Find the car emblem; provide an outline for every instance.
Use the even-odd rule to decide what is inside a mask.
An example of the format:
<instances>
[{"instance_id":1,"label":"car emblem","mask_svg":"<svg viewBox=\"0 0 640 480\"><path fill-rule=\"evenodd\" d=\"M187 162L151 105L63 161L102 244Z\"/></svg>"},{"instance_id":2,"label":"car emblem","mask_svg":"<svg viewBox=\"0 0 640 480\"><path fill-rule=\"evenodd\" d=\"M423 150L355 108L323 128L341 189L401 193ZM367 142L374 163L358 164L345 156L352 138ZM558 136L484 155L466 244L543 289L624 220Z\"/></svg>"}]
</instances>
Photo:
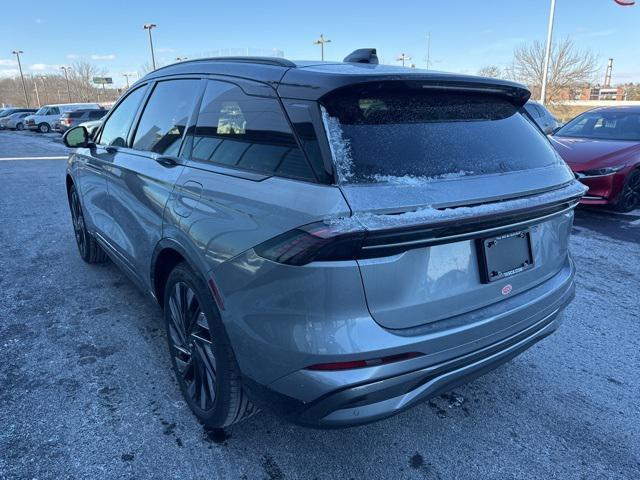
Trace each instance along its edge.
<instances>
[{"instance_id":1,"label":"car emblem","mask_svg":"<svg viewBox=\"0 0 640 480\"><path fill-rule=\"evenodd\" d=\"M506 296L506 295L510 294L513 288L511 284L506 284L508 285L503 286L501 290L502 295Z\"/></svg>"}]
</instances>

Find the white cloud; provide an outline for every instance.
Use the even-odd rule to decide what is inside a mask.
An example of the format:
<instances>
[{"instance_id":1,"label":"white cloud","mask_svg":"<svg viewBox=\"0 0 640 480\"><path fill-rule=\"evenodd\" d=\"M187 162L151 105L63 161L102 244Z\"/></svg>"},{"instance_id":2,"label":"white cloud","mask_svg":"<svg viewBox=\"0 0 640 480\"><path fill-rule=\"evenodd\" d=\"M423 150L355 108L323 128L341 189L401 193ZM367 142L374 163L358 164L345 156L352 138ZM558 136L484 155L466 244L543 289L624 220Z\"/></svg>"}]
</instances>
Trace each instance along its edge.
<instances>
[{"instance_id":1,"label":"white cloud","mask_svg":"<svg viewBox=\"0 0 640 480\"><path fill-rule=\"evenodd\" d=\"M102 61L108 61L113 60L117 57L113 54L102 55L94 54L93 54L89 57L93 60Z\"/></svg>"},{"instance_id":2,"label":"white cloud","mask_svg":"<svg viewBox=\"0 0 640 480\"><path fill-rule=\"evenodd\" d=\"M0 69L0 78L10 78L19 75L19 70L17 69Z\"/></svg>"},{"instance_id":3,"label":"white cloud","mask_svg":"<svg viewBox=\"0 0 640 480\"><path fill-rule=\"evenodd\" d=\"M17 61L13 59L0 59L0 66L13 66L17 65Z\"/></svg>"},{"instance_id":4,"label":"white cloud","mask_svg":"<svg viewBox=\"0 0 640 480\"><path fill-rule=\"evenodd\" d=\"M175 53L176 51L177 50L173 48L161 47L163 48L158 48L157 47L156 52L161 54L166 53Z\"/></svg>"},{"instance_id":5,"label":"white cloud","mask_svg":"<svg viewBox=\"0 0 640 480\"><path fill-rule=\"evenodd\" d=\"M34 20L36 24L43 24L44 22L44 20L40 18L37 18Z\"/></svg>"},{"instance_id":6,"label":"white cloud","mask_svg":"<svg viewBox=\"0 0 640 480\"><path fill-rule=\"evenodd\" d=\"M618 31L615 29L607 29L594 31L590 31L583 28L577 28L575 36L577 38L590 38L605 37L615 35Z\"/></svg>"},{"instance_id":7,"label":"white cloud","mask_svg":"<svg viewBox=\"0 0 640 480\"><path fill-rule=\"evenodd\" d=\"M66 55L66 58L72 60L76 60L82 57L80 56L82 55L76 54L71 53Z\"/></svg>"},{"instance_id":8,"label":"white cloud","mask_svg":"<svg viewBox=\"0 0 640 480\"><path fill-rule=\"evenodd\" d=\"M37 64L33 64L29 65L28 69L32 71L42 72L47 71L52 71L60 69L60 65L53 64L49 64L35 63Z\"/></svg>"}]
</instances>

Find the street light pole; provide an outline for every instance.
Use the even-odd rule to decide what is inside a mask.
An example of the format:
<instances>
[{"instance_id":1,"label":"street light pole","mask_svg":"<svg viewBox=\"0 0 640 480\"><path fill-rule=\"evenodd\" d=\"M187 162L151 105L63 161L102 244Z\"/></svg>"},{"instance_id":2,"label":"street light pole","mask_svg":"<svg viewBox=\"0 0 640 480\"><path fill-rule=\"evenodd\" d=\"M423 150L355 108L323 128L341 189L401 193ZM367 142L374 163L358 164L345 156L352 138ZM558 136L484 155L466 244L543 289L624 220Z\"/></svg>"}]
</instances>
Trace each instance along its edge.
<instances>
[{"instance_id":1,"label":"street light pole","mask_svg":"<svg viewBox=\"0 0 640 480\"><path fill-rule=\"evenodd\" d=\"M25 101L25 106L29 108L29 101L27 93L26 85L21 65L20 56L20 54L24 53L23 51L19 50L15 50L11 52L13 53L12 54L16 55L20 73Z\"/></svg>"},{"instance_id":2,"label":"street light pole","mask_svg":"<svg viewBox=\"0 0 640 480\"><path fill-rule=\"evenodd\" d=\"M63 66L61 66L60 69L64 71L66 82L69 103L71 103L72 102L71 97L70 87L68 75L68 70L71 70L71 67Z\"/></svg>"},{"instance_id":3,"label":"street light pole","mask_svg":"<svg viewBox=\"0 0 640 480\"><path fill-rule=\"evenodd\" d=\"M405 61L410 60L411 60L411 57L403 53L395 60L403 62L402 63L403 68L405 65Z\"/></svg>"},{"instance_id":4,"label":"street light pole","mask_svg":"<svg viewBox=\"0 0 640 480\"><path fill-rule=\"evenodd\" d=\"M544 106L546 99L547 82L548 76L548 72L552 42L553 25L554 21L555 10L556 0L551 0L550 12L549 15L547 36L544 61L543 70L543 75L541 89L541 96L540 101Z\"/></svg>"},{"instance_id":5,"label":"street light pole","mask_svg":"<svg viewBox=\"0 0 640 480\"><path fill-rule=\"evenodd\" d=\"M153 70L157 69L156 68L155 56L154 52L152 36L152 29L157 27L157 25L152 23L147 23L149 24L144 24L143 29L148 30L149 38L150 49L151 53L152 65Z\"/></svg>"},{"instance_id":6,"label":"street light pole","mask_svg":"<svg viewBox=\"0 0 640 480\"><path fill-rule=\"evenodd\" d=\"M324 45L325 43L329 43L332 41L329 39L324 38L323 34L321 34L319 39L313 42L314 45L320 45L321 49L321 61L324 61Z\"/></svg>"}]
</instances>

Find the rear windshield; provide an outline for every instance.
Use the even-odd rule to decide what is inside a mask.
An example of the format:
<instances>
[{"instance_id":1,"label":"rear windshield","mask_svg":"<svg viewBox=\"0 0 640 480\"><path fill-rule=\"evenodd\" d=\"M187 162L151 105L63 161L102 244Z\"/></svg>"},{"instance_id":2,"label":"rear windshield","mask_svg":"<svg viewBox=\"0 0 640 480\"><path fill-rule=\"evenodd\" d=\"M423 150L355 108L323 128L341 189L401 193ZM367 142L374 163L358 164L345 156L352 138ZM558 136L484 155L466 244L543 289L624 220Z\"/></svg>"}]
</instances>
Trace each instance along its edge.
<instances>
[{"instance_id":1,"label":"rear windshield","mask_svg":"<svg viewBox=\"0 0 640 480\"><path fill-rule=\"evenodd\" d=\"M502 97L494 95L427 91L400 89L368 92L362 88L337 92L322 101L323 117L340 182L361 183L388 182L412 183L416 180L446 178L469 175L482 175L530 169L560 163L559 159L547 140L520 112L518 108Z\"/></svg>"},{"instance_id":2,"label":"rear windshield","mask_svg":"<svg viewBox=\"0 0 640 480\"><path fill-rule=\"evenodd\" d=\"M587 138L611 140L636 141L640 141L640 114L626 111L605 111L597 111L587 112L577 117L557 131L554 136Z\"/></svg>"}]
</instances>

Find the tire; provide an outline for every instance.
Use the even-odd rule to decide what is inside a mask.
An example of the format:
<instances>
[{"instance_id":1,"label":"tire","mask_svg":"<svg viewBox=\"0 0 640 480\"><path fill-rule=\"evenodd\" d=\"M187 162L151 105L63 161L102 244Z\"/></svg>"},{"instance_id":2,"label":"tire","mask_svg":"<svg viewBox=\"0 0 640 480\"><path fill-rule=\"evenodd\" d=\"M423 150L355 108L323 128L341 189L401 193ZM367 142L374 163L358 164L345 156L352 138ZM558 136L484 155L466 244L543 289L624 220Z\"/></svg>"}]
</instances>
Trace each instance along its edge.
<instances>
[{"instance_id":1,"label":"tire","mask_svg":"<svg viewBox=\"0 0 640 480\"><path fill-rule=\"evenodd\" d=\"M21 131L25 128L24 127L23 123L17 123L15 129L16 130Z\"/></svg>"},{"instance_id":2,"label":"tire","mask_svg":"<svg viewBox=\"0 0 640 480\"><path fill-rule=\"evenodd\" d=\"M72 185L69 191L69 202L77 247L81 257L85 262L90 264L99 263L106 261L108 257L104 251L97 242L95 238L87 231L83 213L78 194L74 185Z\"/></svg>"},{"instance_id":3,"label":"tire","mask_svg":"<svg viewBox=\"0 0 640 480\"><path fill-rule=\"evenodd\" d=\"M625 184L614 206L615 210L622 212L629 212L640 207L640 169L635 169L629 174L625 180Z\"/></svg>"},{"instance_id":4,"label":"tire","mask_svg":"<svg viewBox=\"0 0 640 480\"><path fill-rule=\"evenodd\" d=\"M51 130L51 128L49 124L45 122L38 124L38 131L41 133L49 133Z\"/></svg>"},{"instance_id":5,"label":"tire","mask_svg":"<svg viewBox=\"0 0 640 480\"><path fill-rule=\"evenodd\" d=\"M219 311L205 282L198 277L186 263L180 263L172 270L167 281L164 296L164 316L172 366L184 398L192 411L202 424L210 428L224 428L254 415L258 410L249 400L241 385L240 374L233 352L220 317Z\"/></svg>"}]
</instances>

